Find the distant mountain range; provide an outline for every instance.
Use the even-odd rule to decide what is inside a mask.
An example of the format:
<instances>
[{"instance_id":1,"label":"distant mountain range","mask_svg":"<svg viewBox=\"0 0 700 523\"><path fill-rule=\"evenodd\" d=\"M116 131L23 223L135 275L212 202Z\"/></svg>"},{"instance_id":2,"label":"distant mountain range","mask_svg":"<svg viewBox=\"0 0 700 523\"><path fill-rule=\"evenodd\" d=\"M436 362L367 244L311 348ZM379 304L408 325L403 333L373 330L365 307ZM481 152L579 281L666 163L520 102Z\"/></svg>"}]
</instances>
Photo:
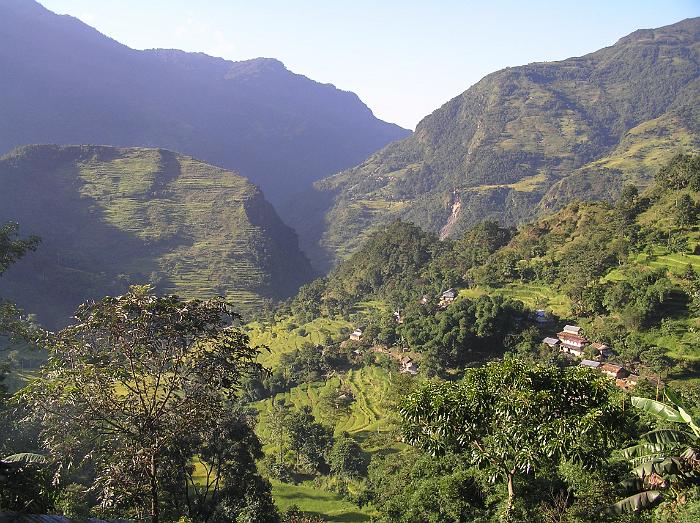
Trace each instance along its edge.
<instances>
[{"instance_id":1,"label":"distant mountain range","mask_svg":"<svg viewBox=\"0 0 700 523\"><path fill-rule=\"evenodd\" d=\"M391 141L407 136L409 131L375 118L369 108L354 94L291 72L278 60L262 58L237 63L201 54L159 49L138 51L116 42L73 17L56 15L32 0L0 0L0 121L12 123L0 126L0 155L20 145L40 143L161 147L198 157L205 161L239 172L261 187L271 202L281 202L318 179L354 165Z\"/></svg>"},{"instance_id":2,"label":"distant mountain range","mask_svg":"<svg viewBox=\"0 0 700 523\"><path fill-rule=\"evenodd\" d=\"M573 199L613 199L625 183L646 184L654 170L676 153L700 150L700 17L657 29L638 30L613 45L582 57L505 69L489 75L421 121L413 135L385 147L359 165L317 183L315 191L307 195L308 204L296 206L305 212L290 217L313 261L325 269L358 249L373 229L400 217L445 237L458 235L478 221L494 218L506 224L517 224L557 209ZM309 220L309 209L316 215Z\"/></svg>"},{"instance_id":3,"label":"distant mountain range","mask_svg":"<svg viewBox=\"0 0 700 523\"><path fill-rule=\"evenodd\" d=\"M0 224L10 219L19 222L22 235L35 234L42 238L39 249L8 270L0 281L0 296L14 300L28 312L37 313L40 321L51 327L65 324L77 305L87 299L122 293L132 284L153 283L159 292L175 293L187 297L227 296L244 313L258 307L266 300L285 298L313 276L309 262L299 249L296 234L284 225L258 188L240 175L167 150L97 146L26 146L0 158Z\"/></svg>"}]
</instances>

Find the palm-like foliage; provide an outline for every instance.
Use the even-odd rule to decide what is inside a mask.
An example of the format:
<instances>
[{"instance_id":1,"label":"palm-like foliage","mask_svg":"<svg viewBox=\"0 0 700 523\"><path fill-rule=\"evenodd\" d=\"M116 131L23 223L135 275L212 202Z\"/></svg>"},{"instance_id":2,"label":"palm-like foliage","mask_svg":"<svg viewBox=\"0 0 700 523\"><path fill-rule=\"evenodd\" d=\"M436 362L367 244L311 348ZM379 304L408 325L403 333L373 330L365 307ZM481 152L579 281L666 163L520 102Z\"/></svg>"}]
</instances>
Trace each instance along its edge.
<instances>
[{"instance_id":1,"label":"palm-like foliage","mask_svg":"<svg viewBox=\"0 0 700 523\"><path fill-rule=\"evenodd\" d=\"M650 431L642 436L639 444L627 448L622 451L632 466L633 477L624 482L625 486L637 492L615 504L613 510L618 513L643 510L650 507L662 500L665 495L677 495L683 487L700 482L700 422L691 416L672 392L666 391L665 395L668 403L637 397L632 397L632 404L637 408L656 417L667 424L671 423L671 428L665 427Z\"/></svg>"}]
</instances>

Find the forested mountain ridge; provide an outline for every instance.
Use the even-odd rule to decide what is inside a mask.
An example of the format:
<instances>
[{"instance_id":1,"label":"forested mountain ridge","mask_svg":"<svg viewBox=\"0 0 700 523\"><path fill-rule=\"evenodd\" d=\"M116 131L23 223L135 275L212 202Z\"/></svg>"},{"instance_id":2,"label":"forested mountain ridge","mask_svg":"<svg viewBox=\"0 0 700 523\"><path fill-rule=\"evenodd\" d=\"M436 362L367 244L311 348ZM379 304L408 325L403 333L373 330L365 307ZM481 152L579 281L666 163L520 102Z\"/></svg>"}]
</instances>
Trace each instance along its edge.
<instances>
[{"instance_id":1,"label":"forested mountain ridge","mask_svg":"<svg viewBox=\"0 0 700 523\"><path fill-rule=\"evenodd\" d=\"M457 235L484 218L498 219L501 223L516 224L565 205L574 198L611 200L618 195L624 183L646 184L658 167L676 153L697 151L700 147L700 17L657 29L635 31L612 46L581 57L504 69L489 75L421 121L414 134L379 151L358 166L316 183L316 201L330 200L323 230L319 231L321 251L310 254L321 265L328 265L359 248L373 226L400 218L447 237ZM302 217L291 221L303 237Z\"/></svg>"},{"instance_id":2,"label":"forested mountain ridge","mask_svg":"<svg viewBox=\"0 0 700 523\"><path fill-rule=\"evenodd\" d=\"M260 306L265 299L279 299L294 293L299 286L313 276L309 262L299 249L296 234L283 223L257 187L237 174L167 150L97 146L69 146L38 145L22 147L0 158L0 222L17 221L25 234L36 234L42 239L41 248L4 275L1 292L50 326L65 324L77 305L86 299L123 293L131 283L153 283L159 292L171 292L187 297L227 296L244 312Z\"/></svg>"},{"instance_id":3,"label":"forested mountain ridge","mask_svg":"<svg viewBox=\"0 0 700 523\"><path fill-rule=\"evenodd\" d=\"M32 0L1 0L0 11L0 89L0 120L13 123L0 129L0 155L18 146L35 143L102 144L117 146L164 147L240 172L261 188L275 204L322 177L353 165L389 142L406 136L409 131L377 119L357 95L291 72L278 60L264 58L234 62L197 53L158 49L138 51L121 44L72 17L56 15Z\"/></svg>"}]
</instances>

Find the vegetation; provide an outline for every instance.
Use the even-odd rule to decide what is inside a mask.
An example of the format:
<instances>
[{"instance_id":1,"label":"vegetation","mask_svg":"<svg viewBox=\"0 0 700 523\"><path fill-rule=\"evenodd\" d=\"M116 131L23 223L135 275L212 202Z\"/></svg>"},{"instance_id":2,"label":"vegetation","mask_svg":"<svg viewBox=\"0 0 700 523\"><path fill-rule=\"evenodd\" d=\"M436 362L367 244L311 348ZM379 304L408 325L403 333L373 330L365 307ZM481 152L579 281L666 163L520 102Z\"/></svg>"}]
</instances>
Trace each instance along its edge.
<instances>
[{"instance_id":1,"label":"vegetation","mask_svg":"<svg viewBox=\"0 0 700 523\"><path fill-rule=\"evenodd\" d=\"M98 494L99 507L107 513L128 514L157 523L164 512L198 521L229 521L244 513L257 521L275 521L276 513L270 497L270 486L256 474L255 461L261 450L244 411L236 406L235 393L243 375L253 366L257 351L248 345L248 337L229 323L237 318L230 305L220 299L205 301L183 301L173 296L158 298L146 287L134 287L125 295L85 304L76 312L76 322L46 340L51 356L42 376L32 381L19 395L42 428L40 439L48 454L67 471L87 466L88 487ZM203 469L203 479L196 481L197 469Z\"/></svg>"},{"instance_id":2,"label":"vegetation","mask_svg":"<svg viewBox=\"0 0 700 523\"><path fill-rule=\"evenodd\" d=\"M537 214L549 214L576 199L614 201L626 183L648 185L655 171L677 153L699 151L697 99L698 53L696 44L700 21L696 18L658 29L638 31L620 40L614 45L582 57L505 69L491 74L422 120L413 135L385 147L357 166L317 183L318 200L330 199L325 216L327 225L316 236L325 252L314 252L313 261L331 266L360 248L371 232L399 218L446 237L456 237L485 218L511 225L532 220Z\"/></svg>"},{"instance_id":3,"label":"vegetation","mask_svg":"<svg viewBox=\"0 0 700 523\"><path fill-rule=\"evenodd\" d=\"M248 313L273 299L289 296L312 275L308 261L299 250L294 233L282 223L256 187L236 174L168 151L152 149L124 149L90 146L29 146L0 158L0 181L4 185L0 197L0 216L15 219L28 231L45 238L41 248L24 266L8 272L3 283L6 293L50 327L64 326L77 305L86 300L124 293L130 284L152 283L160 293L174 292L193 299L224 295L236 303L238 310Z\"/></svg>"}]
</instances>

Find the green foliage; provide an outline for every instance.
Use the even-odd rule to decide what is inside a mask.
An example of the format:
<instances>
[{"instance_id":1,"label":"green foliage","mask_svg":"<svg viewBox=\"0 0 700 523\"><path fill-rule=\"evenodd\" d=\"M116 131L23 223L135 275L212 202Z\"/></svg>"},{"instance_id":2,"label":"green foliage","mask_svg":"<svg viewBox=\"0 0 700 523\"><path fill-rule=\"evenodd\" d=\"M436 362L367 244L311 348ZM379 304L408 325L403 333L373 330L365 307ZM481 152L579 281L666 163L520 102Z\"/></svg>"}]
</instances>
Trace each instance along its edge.
<instances>
[{"instance_id":1,"label":"green foliage","mask_svg":"<svg viewBox=\"0 0 700 523\"><path fill-rule=\"evenodd\" d=\"M512 358L474 369L468 369L460 382L429 382L409 396L400 407L404 437L407 442L425 449L433 455L441 455L451 451L462 453L471 464L485 468L492 478L507 481L509 494L506 514L511 512L515 498L514 477L522 475L530 475L562 458L570 459L594 467L614 445L617 437L614 427L621 427L623 414L606 379L581 368L562 369L552 366L528 365Z\"/></svg>"},{"instance_id":2,"label":"green foliage","mask_svg":"<svg viewBox=\"0 0 700 523\"><path fill-rule=\"evenodd\" d=\"M443 236L456 237L481 220L492 219L511 225L525 222L540 214L564 207L573 200L615 200L626 183L649 184L656 169L678 154L700 151L697 103L698 51L696 44L699 19L689 19L667 27L633 33L614 45L582 57L557 62L529 64L492 73L421 121L412 135L373 154L361 164L315 184L322 195L314 195L314 199L332 199L326 210L326 227L319 240L334 262L358 250L370 230L380 229L397 218L411 222ZM697 164L682 156L677 158L677 174L662 175L663 180L677 180Z\"/></svg>"},{"instance_id":3,"label":"green foliage","mask_svg":"<svg viewBox=\"0 0 700 523\"><path fill-rule=\"evenodd\" d=\"M359 476L363 476L367 473L368 457L363 451L359 444L351 437L346 433L336 437L329 455L329 463L331 472L338 475Z\"/></svg>"},{"instance_id":4,"label":"green foliage","mask_svg":"<svg viewBox=\"0 0 700 523\"><path fill-rule=\"evenodd\" d=\"M700 472L697 465L700 460L700 422L689 413L675 394L666 389L665 394L668 404L643 397L632 397L632 403L634 407L656 418L659 422L659 427L642 435L640 443L622 450L624 457L629 460L632 467L633 479L627 481L628 486L639 491L613 505L612 510L619 513L639 511L653 506L662 500L664 496L674 496L678 498L684 490L690 486L700 484Z\"/></svg>"},{"instance_id":5,"label":"green foliage","mask_svg":"<svg viewBox=\"0 0 700 523\"><path fill-rule=\"evenodd\" d=\"M196 456L206 470L205 490L199 502L197 488L187 508L193 518L203 520L213 513L227 514L226 519L266 504L270 509L269 488L256 474L254 460L260 456L259 443L250 428L250 419L236 412L235 403L242 376L254 368L257 349L250 347L247 335L230 325L238 318L224 299L182 301L175 296L155 297L150 287L133 287L128 294L87 303L78 308L75 323L55 334L49 332L43 342L52 354L43 374L22 390L20 396L43 427L41 440L50 455L65 466L86 465L103 510L129 510L149 515L157 523L161 513L172 511L182 515L182 493L194 486L196 469L191 464Z\"/></svg>"}]
</instances>

